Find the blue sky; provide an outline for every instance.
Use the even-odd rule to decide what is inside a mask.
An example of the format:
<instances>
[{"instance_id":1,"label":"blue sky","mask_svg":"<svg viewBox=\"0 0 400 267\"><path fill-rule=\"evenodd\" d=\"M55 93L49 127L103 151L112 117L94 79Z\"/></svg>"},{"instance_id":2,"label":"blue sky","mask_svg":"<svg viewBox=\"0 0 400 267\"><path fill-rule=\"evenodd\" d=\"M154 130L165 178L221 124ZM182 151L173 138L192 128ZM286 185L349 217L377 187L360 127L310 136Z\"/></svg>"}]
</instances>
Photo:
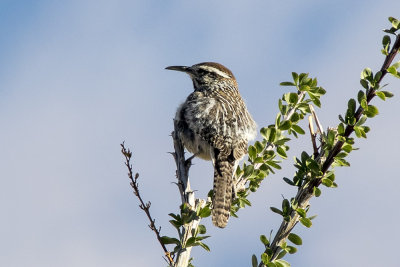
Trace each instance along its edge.
<instances>
[{"instance_id":1,"label":"blue sky","mask_svg":"<svg viewBox=\"0 0 400 267\"><path fill-rule=\"evenodd\" d=\"M384 57L380 54L382 29L388 26L387 16L399 17L400 1L163 1L0 1L0 134L0 209L4 216L0 223L0 266L163 266L162 253L130 188L119 145L124 139L134 154L134 169L141 174L140 187L144 198L152 201L152 213L165 235L173 235L174 231L168 222L168 213L178 211L179 196L174 181L175 164L168 152L172 150L171 136L172 122L176 108L192 90L191 81L184 75L164 70L168 65L190 65L204 61L217 61L229 67L237 78L241 93L259 126L271 124L277 112L277 100L287 89L278 86L280 82L290 79L292 71L311 73L328 92L322 99L323 109L316 110L324 126L334 126L337 122L337 115L344 112L349 97L354 97L359 89L359 74L364 67L371 67L375 72L381 65ZM350 155L351 168L337 170L338 189L323 189L322 197L312 200L310 213L318 215L311 230L298 225L295 232L304 238L299 252L287 259L295 266L398 266L397 247L400 233L397 229L399 218L396 205L399 193L398 165L400 144L398 137L399 82L388 77L389 88L396 96L385 103L375 99L381 115L366 122L372 129L367 139L356 143L361 148ZM268 206L279 206L283 195L289 199L295 192L286 186L281 177L294 175L292 157L312 148L308 135L293 141L288 160L282 164L287 167L265 181L258 192L250 197L253 206L239 212L240 219L231 219L226 229L215 229L209 220L203 221L212 237L205 242L212 248L210 254L197 247L193 250L194 266L250 266L251 255L263 252L258 236L279 228L280 218L268 210ZM204 197L213 184L211 162L197 160L191 170L192 185L199 197Z\"/></svg>"}]
</instances>

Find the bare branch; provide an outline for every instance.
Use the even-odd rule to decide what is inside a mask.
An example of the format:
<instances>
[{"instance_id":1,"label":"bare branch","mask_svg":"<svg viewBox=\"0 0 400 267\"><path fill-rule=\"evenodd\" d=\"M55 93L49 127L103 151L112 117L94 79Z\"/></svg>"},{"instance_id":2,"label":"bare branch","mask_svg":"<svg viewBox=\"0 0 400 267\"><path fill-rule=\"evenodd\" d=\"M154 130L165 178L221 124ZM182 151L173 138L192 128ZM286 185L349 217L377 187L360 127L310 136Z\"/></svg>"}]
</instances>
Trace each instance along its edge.
<instances>
[{"instance_id":1,"label":"bare branch","mask_svg":"<svg viewBox=\"0 0 400 267\"><path fill-rule=\"evenodd\" d=\"M153 219L150 213L150 209L151 203L150 201L146 203L143 200L140 194L139 189L138 182L139 174L137 173L133 175L132 165L130 161L132 156L131 150L125 148L124 141L121 145L121 152L125 158L125 164L128 169L128 176L130 180L130 184L133 189L133 192L140 202L139 207L144 211L148 218L150 222L149 227L155 234L161 246L164 251L170 265L174 264L171 254L166 248L161 239L160 233L161 227L157 228L155 224L155 219Z\"/></svg>"},{"instance_id":2,"label":"bare branch","mask_svg":"<svg viewBox=\"0 0 400 267\"><path fill-rule=\"evenodd\" d=\"M317 115L315 110L311 104L310 103L309 107L311 111L312 116L315 122L320 134L323 135L324 133L323 127Z\"/></svg>"},{"instance_id":3,"label":"bare branch","mask_svg":"<svg viewBox=\"0 0 400 267\"><path fill-rule=\"evenodd\" d=\"M308 118L309 123L309 127L311 139L314 153L313 152L314 156L317 156L318 154L318 148L316 144L316 134L314 130L313 123L313 118L314 117L310 116Z\"/></svg>"}]
</instances>

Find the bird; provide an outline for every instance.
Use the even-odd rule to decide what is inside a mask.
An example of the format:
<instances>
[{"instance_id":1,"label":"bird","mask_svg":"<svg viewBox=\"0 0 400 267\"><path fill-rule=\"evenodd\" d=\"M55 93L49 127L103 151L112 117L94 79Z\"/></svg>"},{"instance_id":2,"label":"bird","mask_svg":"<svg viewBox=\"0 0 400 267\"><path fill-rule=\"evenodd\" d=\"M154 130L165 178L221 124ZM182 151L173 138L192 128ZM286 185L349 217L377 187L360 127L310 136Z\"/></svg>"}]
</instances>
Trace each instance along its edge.
<instances>
[{"instance_id":1,"label":"bird","mask_svg":"<svg viewBox=\"0 0 400 267\"><path fill-rule=\"evenodd\" d=\"M214 225L220 228L226 227L230 214L234 191L233 184L233 177L239 162L247 152L248 142L255 138L257 126L246 106L239 92L236 78L229 69L221 64L213 62L204 62L190 66L170 66L165 69L183 72L189 75L193 83L194 90L178 108L175 117L178 136L185 148L195 156L205 160L211 160L214 168L214 176L211 218Z\"/></svg>"}]
</instances>

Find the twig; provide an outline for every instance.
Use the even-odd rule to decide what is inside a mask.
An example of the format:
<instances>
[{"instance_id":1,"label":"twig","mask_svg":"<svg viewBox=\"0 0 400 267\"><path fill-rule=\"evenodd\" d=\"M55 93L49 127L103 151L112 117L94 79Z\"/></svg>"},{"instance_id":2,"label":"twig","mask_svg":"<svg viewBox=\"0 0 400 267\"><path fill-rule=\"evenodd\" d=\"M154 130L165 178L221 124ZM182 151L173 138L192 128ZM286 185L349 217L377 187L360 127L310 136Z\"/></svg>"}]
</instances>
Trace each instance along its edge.
<instances>
[{"instance_id":1,"label":"twig","mask_svg":"<svg viewBox=\"0 0 400 267\"><path fill-rule=\"evenodd\" d=\"M316 144L316 135L317 135L314 131L313 123L313 119L312 116L309 116L308 119L309 123L309 127L311 139L314 153L314 157L318 155L318 148Z\"/></svg>"},{"instance_id":2,"label":"twig","mask_svg":"<svg viewBox=\"0 0 400 267\"><path fill-rule=\"evenodd\" d=\"M324 133L323 127L317 115L315 110L311 104L309 104L309 106L312 116L313 117L319 132L320 132L321 135L325 134Z\"/></svg>"},{"instance_id":3,"label":"twig","mask_svg":"<svg viewBox=\"0 0 400 267\"><path fill-rule=\"evenodd\" d=\"M150 201L146 203L143 200L140 194L137 179L138 181L139 175L137 172L134 176L133 174L132 165L130 161L132 153L129 149L125 149L124 142L121 145L121 152L125 158L125 164L128 169L128 176L131 181L130 184L133 189L133 193L138 197L140 203L139 207L144 211L148 218L150 222L149 227L155 234L161 246L164 251L170 265L174 264L171 254L166 248L161 239L160 233L161 227L157 228L155 224L155 219L153 219L150 213L150 209L151 203Z\"/></svg>"}]
</instances>

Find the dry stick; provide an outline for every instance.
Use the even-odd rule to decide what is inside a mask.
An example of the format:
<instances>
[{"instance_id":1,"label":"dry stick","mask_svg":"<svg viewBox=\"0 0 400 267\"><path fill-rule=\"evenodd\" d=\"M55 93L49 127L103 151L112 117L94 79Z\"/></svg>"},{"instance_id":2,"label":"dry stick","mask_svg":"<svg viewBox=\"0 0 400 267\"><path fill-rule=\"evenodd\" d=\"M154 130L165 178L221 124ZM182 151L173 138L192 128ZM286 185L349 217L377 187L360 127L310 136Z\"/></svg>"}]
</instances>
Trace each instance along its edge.
<instances>
[{"instance_id":1,"label":"dry stick","mask_svg":"<svg viewBox=\"0 0 400 267\"><path fill-rule=\"evenodd\" d=\"M316 144L316 135L317 135L314 130L313 124L313 120L311 114L308 118L309 124L309 129L312 143L314 154L314 156L318 155L318 148Z\"/></svg>"},{"instance_id":2,"label":"dry stick","mask_svg":"<svg viewBox=\"0 0 400 267\"><path fill-rule=\"evenodd\" d=\"M313 123L313 118L321 136L325 133L324 132L322 124L321 124L317 115L312 105L310 103L309 105L309 109L310 107L311 114L309 117L309 126L311 137L313 148L314 154L313 152L314 158L315 159L317 159L319 155L318 150L318 148L316 144L316 138L317 134L314 130Z\"/></svg>"},{"instance_id":3,"label":"dry stick","mask_svg":"<svg viewBox=\"0 0 400 267\"><path fill-rule=\"evenodd\" d=\"M316 113L316 112L311 104L309 104L309 106L312 116L313 117L317 127L321 135L325 134L324 133L323 127Z\"/></svg>"},{"instance_id":4,"label":"dry stick","mask_svg":"<svg viewBox=\"0 0 400 267\"><path fill-rule=\"evenodd\" d=\"M294 209L291 213L289 222L284 220L281 225L270 246L273 252L272 260L276 259L281 249L280 245L285 241L290 233L297 223L300 217ZM321 184L322 180L321 178L317 178L308 183L304 188L300 188L295 198L299 208L305 209L309 205L309 201L313 195L313 189ZM390 52L387 56L381 68L382 75L377 84L379 84L387 73L387 69L391 64L400 49L400 35L397 35L396 40ZM341 150L344 143L342 141L338 141L327 157L323 165L321 170L324 174L328 171L334 160L334 158ZM354 126L348 125L345 130L344 136L345 138L349 137L354 130ZM375 89L369 89L367 96L367 103L369 103L375 95ZM364 110L360 105L355 114L356 121L358 122ZM259 266L264 266L261 262ZM321 150L320 155L324 152Z\"/></svg>"},{"instance_id":5,"label":"dry stick","mask_svg":"<svg viewBox=\"0 0 400 267\"><path fill-rule=\"evenodd\" d=\"M171 153L176 161L177 171L176 175L178 180L177 184L181 195L182 204L187 203L192 210L196 211L199 207L202 208L206 205L206 201L202 199L196 199L194 193L190 187L189 176L188 176L192 157L185 161L184 147L177 133L177 123L178 122L174 121L174 132L171 133L173 139L174 147L175 152ZM198 228L201 218L199 217L184 225L182 231L182 238L181 242L183 246L186 244L187 240L193 236L192 230ZM188 247L182 248L178 251L175 261L176 259L175 267L187 267L190 259L190 255L192 247Z\"/></svg>"},{"instance_id":6,"label":"dry stick","mask_svg":"<svg viewBox=\"0 0 400 267\"><path fill-rule=\"evenodd\" d=\"M169 251L166 248L161 239L160 233L161 229L161 227L157 228L155 224L155 219L153 219L150 213L150 210L151 202L149 202L145 203L142 198L139 192L139 189L137 181L139 177L139 175L137 172L134 177L133 175L132 164L131 165L130 161L132 154L130 150L125 148L124 143L124 141L121 145L121 151L125 158L125 165L127 166L128 170L128 176L131 181L130 185L133 189L134 194L138 198L140 203L139 207L145 212L150 222L150 224L148 225L151 230L155 232L157 238L161 246L164 251L170 265L174 264L174 262Z\"/></svg>"}]
</instances>

